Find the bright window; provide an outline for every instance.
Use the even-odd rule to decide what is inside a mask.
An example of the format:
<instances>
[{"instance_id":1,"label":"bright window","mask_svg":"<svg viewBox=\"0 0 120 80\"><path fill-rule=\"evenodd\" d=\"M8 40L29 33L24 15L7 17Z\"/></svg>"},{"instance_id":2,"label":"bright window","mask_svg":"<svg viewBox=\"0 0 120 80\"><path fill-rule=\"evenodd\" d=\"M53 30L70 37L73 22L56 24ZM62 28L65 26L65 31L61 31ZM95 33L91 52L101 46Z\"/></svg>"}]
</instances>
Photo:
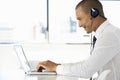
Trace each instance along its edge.
<instances>
[{"instance_id":1,"label":"bright window","mask_svg":"<svg viewBox=\"0 0 120 80\"><path fill-rule=\"evenodd\" d=\"M86 34L86 33L84 30L84 29L78 27L78 24L76 18L75 11L75 7L77 3L81 0L0 0L0 43L10 43L18 41L19 42L29 42L52 43L90 43L91 41L91 39L90 34ZM112 23L116 26L120 27L120 24L118 19L120 15L120 10L117 9L120 7L120 1L105 1L101 0L104 9L105 15L111 23ZM49 10L49 11L48 15L49 15L47 18L47 10ZM47 1L49 1L48 5L47 6ZM49 21L49 24L47 24L47 21ZM46 7L49 6L49 8ZM48 32L47 30L48 28Z\"/></svg>"},{"instance_id":2,"label":"bright window","mask_svg":"<svg viewBox=\"0 0 120 80\"><path fill-rule=\"evenodd\" d=\"M47 1L45 0L0 0L0 33L3 33L1 34L0 35L0 40L4 43L8 43L14 41L12 42L20 41L18 42L34 41L45 42L47 41L45 37L46 28L47 26L46 27L47 22L46 24L47 19L46 17L47 13L46 9L47 5Z\"/></svg>"}]
</instances>

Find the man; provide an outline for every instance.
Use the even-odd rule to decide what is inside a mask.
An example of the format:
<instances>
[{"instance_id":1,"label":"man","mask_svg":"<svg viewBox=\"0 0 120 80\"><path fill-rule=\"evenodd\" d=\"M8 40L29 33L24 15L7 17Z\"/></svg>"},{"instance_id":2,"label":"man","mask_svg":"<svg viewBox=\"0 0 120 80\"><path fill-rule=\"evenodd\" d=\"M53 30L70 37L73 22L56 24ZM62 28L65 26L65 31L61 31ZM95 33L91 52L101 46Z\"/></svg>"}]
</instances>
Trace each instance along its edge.
<instances>
[{"instance_id":1,"label":"man","mask_svg":"<svg viewBox=\"0 0 120 80\"><path fill-rule=\"evenodd\" d=\"M82 78L89 78L93 76L97 71L98 73L98 77L102 72L106 70L110 70L111 72L106 76L106 80L120 80L120 44L120 29L119 29L115 27L107 21L107 20L104 15L102 5L99 0L84 0L79 3L78 4L75 9L76 13L76 16L79 23L79 26L84 28L87 33L95 32L96 42L93 46L92 52L90 56L87 60L80 62L64 64L58 64L51 61L46 61L39 63L37 67L37 68L39 72L40 67L42 67L48 70L49 71L53 71L57 73L58 74L67 75L78 76Z\"/></svg>"}]
</instances>

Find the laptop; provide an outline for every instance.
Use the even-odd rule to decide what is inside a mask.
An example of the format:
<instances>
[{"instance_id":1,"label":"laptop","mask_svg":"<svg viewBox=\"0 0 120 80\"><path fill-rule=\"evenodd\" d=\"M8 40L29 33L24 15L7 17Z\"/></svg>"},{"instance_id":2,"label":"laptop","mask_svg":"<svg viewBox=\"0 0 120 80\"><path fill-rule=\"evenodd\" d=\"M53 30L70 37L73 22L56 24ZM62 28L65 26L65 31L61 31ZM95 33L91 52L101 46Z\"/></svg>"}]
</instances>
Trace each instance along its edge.
<instances>
[{"instance_id":1,"label":"laptop","mask_svg":"<svg viewBox=\"0 0 120 80\"><path fill-rule=\"evenodd\" d=\"M17 55L19 61L26 75L27 74L46 74L44 75L50 74L55 75L56 73L55 72L51 72L44 70L42 72L38 72L37 69L32 69L30 64L26 56L23 48L22 45L14 45L14 49Z\"/></svg>"}]
</instances>

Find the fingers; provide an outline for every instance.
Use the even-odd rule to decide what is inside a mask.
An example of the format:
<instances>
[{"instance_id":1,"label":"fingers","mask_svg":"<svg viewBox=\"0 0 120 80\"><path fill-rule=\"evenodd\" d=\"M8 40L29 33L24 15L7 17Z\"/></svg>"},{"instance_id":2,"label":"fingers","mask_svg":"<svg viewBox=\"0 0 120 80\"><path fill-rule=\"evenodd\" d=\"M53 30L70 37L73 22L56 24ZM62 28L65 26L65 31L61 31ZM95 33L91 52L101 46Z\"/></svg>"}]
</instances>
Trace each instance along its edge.
<instances>
[{"instance_id":1,"label":"fingers","mask_svg":"<svg viewBox=\"0 0 120 80\"><path fill-rule=\"evenodd\" d=\"M55 73L57 64L51 61L47 60L47 61L40 62L37 66L37 71L41 71L42 68L46 69L48 71L52 71L53 72L54 71Z\"/></svg>"},{"instance_id":2,"label":"fingers","mask_svg":"<svg viewBox=\"0 0 120 80\"><path fill-rule=\"evenodd\" d=\"M47 61L39 62L37 66L37 71L40 71L40 73L43 69L47 69L48 65L47 67L48 59Z\"/></svg>"},{"instance_id":3,"label":"fingers","mask_svg":"<svg viewBox=\"0 0 120 80\"><path fill-rule=\"evenodd\" d=\"M39 72L44 72L42 71L46 69L40 66L37 70Z\"/></svg>"},{"instance_id":4,"label":"fingers","mask_svg":"<svg viewBox=\"0 0 120 80\"><path fill-rule=\"evenodd\" d=\"M42 72L42 69L45 69L43 64L41 63L43 62L39 62L37 66L38 67L36 67L38 72Z\"/></svg>"}]
</instances>

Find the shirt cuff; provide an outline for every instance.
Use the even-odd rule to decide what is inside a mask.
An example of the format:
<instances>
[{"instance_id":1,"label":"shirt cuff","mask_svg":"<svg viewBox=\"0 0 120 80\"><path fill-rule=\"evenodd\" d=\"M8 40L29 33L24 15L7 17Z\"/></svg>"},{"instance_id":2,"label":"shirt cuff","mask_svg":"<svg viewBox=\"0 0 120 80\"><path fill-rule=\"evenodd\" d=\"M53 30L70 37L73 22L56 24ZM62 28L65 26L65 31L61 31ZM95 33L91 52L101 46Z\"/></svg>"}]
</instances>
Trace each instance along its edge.
<instances>
[{"instance_id":1,"label":"shirt cuff","mask_svg":"<svg viewBox=\"0 0 120 80\"><path fill-rule=\"evenodd\" d=\"M63 66L62 65L58 65L56 69L56 73L59 74L61 74L63 71Z\"/></svg>"}]
</instances>

